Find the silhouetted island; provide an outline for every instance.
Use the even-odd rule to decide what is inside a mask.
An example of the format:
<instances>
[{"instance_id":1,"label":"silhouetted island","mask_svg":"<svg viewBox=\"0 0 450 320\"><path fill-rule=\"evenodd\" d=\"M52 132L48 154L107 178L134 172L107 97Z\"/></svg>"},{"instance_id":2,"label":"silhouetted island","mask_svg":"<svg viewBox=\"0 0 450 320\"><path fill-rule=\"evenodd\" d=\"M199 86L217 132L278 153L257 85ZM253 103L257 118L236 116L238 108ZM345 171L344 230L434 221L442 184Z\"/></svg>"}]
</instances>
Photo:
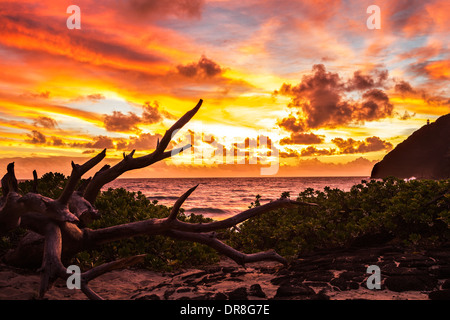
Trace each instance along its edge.
<instances>
[{"instance_id":1,"label":"silhouetted island","mask_svg":"<svg viewBox=\"0 0 450 320\"><path fill-rule=\"evenodd\" d=\"M399 178L412 178L410 177L429 179L445 179L450 178L450 113L439 118L433 123L428 123L411 135L385 156L382 161L376 163L372 170L371 177L375 179L391 176Z\"/></svg>"}]
</instances>

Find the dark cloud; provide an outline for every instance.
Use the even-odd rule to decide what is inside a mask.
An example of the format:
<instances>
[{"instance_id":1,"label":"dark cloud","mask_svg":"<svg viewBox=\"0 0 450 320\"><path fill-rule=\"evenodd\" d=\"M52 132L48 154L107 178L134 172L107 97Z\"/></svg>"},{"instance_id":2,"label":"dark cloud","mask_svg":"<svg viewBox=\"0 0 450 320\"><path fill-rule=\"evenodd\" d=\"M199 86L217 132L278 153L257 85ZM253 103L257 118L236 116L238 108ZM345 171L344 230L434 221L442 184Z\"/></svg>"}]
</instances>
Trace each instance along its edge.
<instances>
[{"instance_id":1,"label":"dark cloud","mask_svg":"<svg viewBox=\"0 0 450 320\"><path fill-rule=\"evenodd\" d=\"M279 126L294 132L300 131L304 132L310 129L327 127L331 128L336 126L375 120L392 116L393 106L389 101L388 97L378 86L382 85L387 79L387 71L375 71L373 75L364 75L359 71L354 73L353 78L345 81L336 73L326 71L324 64L313 65L312 73L303 76L301 81L298 85L283 84L281 88L273 93L291 97L291 101L288 106L298 111L292 115L279 121ZM361 101L355 101L346 95L352 91L367 90L362 93Z\"/></svg>"},{"instance_id":2,"label":"dark cloud","mask_svg":"<svg viewBox=\"0 0 450 320\"><path fill-rule=\"evenodd\" d=\"M363 93L363 101L359 108L354 111L354 116L359 122L370 121L385 118L393 115L393 105L389 102L389 98L385 92L379 89L372 89Z\"/></svg>"},{"instance_id":3,"label":"dark cloud","mask_svg":"<svg viewBox=\"0 0 450 320\"><path fill-rule=\"evenodd\" d=\"M286 151L283 151L279 152L279 156L282 158L298 158L300 155L297 151L289 148L287 148Z\"/></svg>"},{"instance_id":4,"label":"dark cloud","mask_svg":"<svg viewBox=\"0 0 450 320\"><path fill-rule=\"evenodd\" d=\"M45 135L40 132L36 130L34 130L29 134L27 134L28 139L24 140L27 142L34 144L44 144L46 143L46 139Z\"/></svg>"},{"instance_id":5,"label":"dark cloud","mask_svg":"<svg viewBox=\"0 0 450 320\"><path fill-rule=\"evenodd\" d=\"M422 88L416 88L412 87L410 83L404 80L397 82L394 88L395 92L400 94L402 98L406 98L410 97L424 100L427 105L434 106L450 106L450 99L448 96L444 96L430 93L430 91L426 89Z\"/></svg>"},{"instance_id":6,"label":"dark cloud","mask_svg":"<svg viewBox=\"0 0 450 320\"><path fill-rule=\"evenodd\" d=\"M290 137L284 138L280 140L280 145L293 144L318 144L322 143L324 139L323 138L322 136L319 136L313 133L299 133L293 132Z\"/></svg>"},{"instance_id":7,"label":"dark cloud","mask_svg":"<svg viewBox=\"0 0 450 320\"><path fill-rule=\"evenodd\" d=\"M119 111L115 111L110 115L104 115L103 119L106 130L114 132L131 132L138 133L140 132L139 125L145 125L157 123L161 121L165 118L170 119L174 119L175 117L166 111L161 109L157 101L152 102L154 103L147 102L146 101L142 107L143 111L141 116L139 116L133 112L129 112L125 114Z\"/></svg>"},{"instance_id":8,"label":"dark cloud","mask_svg":"<svg viewBox=\"0 0 450 320\"><path fill-rule=\"evenodd\" d=\"M372 74L364 74L359 69L353 73L353 78L349 79L346 84L346 88L348 91L359 90L364 90L376 88L384 86L388 78L388 70L374 70Z\"/></svg>"},{"instance_id":9,"label":"dark cloud","mask_svg":"<svg viewBox=\"0 0 450 320\"><path fill-rule=\"evenodd\" d=\"M316 147L312 146L308 146L308 147L301 150L300 155L303 156L316 156L327 155L331 155L335 154L336 149L328 149L330 150L324 149L317 149Z\"/></svg>"},{"instance_id":10,"label":"dark cloud","mask_svg":"<svg viewBox=\"0 0 450 320\"><path fill-rule=\"evenodd\" d=\"M114 148L114 146L112 138L106 136L98 135L100 136L93 137L93 141L92 142L82 143L75 143L71 144L72 147L79 148L95 149Z\"/></svg>"},{"instance_id":11,"label":"dark cloud","mask_svg":"<svg viewBox=\"0 0 450 320\"><path fill-rule=\"evenodd\" d=\"M204 56L202 56L198 62L191 63L186 65L178 65L177 68L178 73L186 77L193 78L193 77L210 78L220 74L223 72L223 69L215 62L209 59Z\"/></svg>"},{"instance_id":12,"label":"dark cloud","mask_svg":"<svg viewBox=\"0 0 450 320\"><path fill-rule=\"evenodd\" d=\"M35 118L34 125L37 126L41 126L45 128L49 128L51 129L56 127L57 125L57 121L49 117L43 116L41 116L36 119Z\"/></svg>"},{"instance_id":13,"label":"dark cloud","mask_svg":"<svg viewBox=\"0 0 450 320\"><path fill-rule=\"evenodd\" d=\"M64 146L66 145L63 141L62 139L55 137L51 137L51 141L50 139L49 144L53 145L54 146Z\"/></svg>"},{"instance_id":14,"label":"dark cloud","mask_svg":"<svg viewBox=\"0 0 450 320\"><path fill-rule=\"evenodd\" d=\"M142 119L144 123L149 124L157 123L163 119L162 115L160 113L159 108L159 104L155 101L153 105L149 102L145 102L143 109Z\"/></svg>"},{"instance_id":15,"label":"dark cloud","mask_svg":"<svg viewBox=\"0 0 450 320\"><path fill-rule=\"evenodd\" d=\"M403 80L399 82L394 86L395 93L396 92L397 92L401 94L409 94L417 92L412 88L412 87L409 82Z\"/></svg>"},{"instance_id":16,"label":"dark cloud","mask_svg":"<svg viewBox=\"0 0 450 320\"><path fill-rule=\"evenodd\" d=\"M130 150L151 150L156 148L158 139L161 140L162 136L159 134L153 134L145 133L138 136L131 137L127 140L121 139L117 142L116 147L119 150L125 150L123 151Z\"/></svg>"},{"instance_id":17,"label":"dark cloud","mask_svg":"<svg viewBox=\"0 0 450 320\"><path fill-rule=\"evenodd\" d=\"M107 131L120 132L132 132L139 131L139 128L137 126L141 121L140 117L130 111L127 115L119 111L113 111L112 115L104 115L104 125Z\"/></svg>"},{"instance_id":18,"label":"dark cloud","mask_svg":"<svg viewBox=\"0 0 450 320\"><path fill-rule=\"evenodd\" d=\"M288 117L278 121L277 124L282 128L288 131L293 132L302 132L307 130L307 127L303 120L299 117L297 118L293 115L292 114Z\"/></svg>"},{"instance_id":19,"label":"dark cloud","mask_svg":"<svg viewBox=\"0 0 450 320\"><path fill-rule=\"evenodd\" d=\"M345 154L364 153L385 150L390 151L393 147L392 143L382 140L378 137L375 136L366 138L364 141L358 141L351 138L347 139L337 138L331 140L339 149L339 154Z\"/></svg>"}]
</instances>

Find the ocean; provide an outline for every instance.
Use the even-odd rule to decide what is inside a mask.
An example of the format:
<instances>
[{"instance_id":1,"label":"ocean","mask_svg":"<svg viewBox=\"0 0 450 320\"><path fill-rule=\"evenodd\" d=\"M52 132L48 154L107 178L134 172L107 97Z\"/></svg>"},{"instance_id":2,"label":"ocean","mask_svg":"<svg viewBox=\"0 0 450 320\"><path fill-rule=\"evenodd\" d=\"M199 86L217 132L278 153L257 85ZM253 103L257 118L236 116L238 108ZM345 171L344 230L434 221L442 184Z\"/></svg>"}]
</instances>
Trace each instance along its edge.
<instances>
[{"instance_id":1,"label":"ocean","mask_svg":"<svg viewBox=\"0 0 450 320\"><path fill-rule=\"evenodd\" d=\"M118 179L106 185L102 189L122 187L130 191L140 191L151 200L157 200L159 204L172 206L179 197L190 188L198 184L198 188L191 194L182 207L186 214L194 213L220 220L248 209L248 207L258 194L261 196L260 203L263 204L279 198L283 192L290 192L291 199L296 199L299 193L309 187L318 190L322 190L327 186L347 191L354 185L370 177L265 177L243 178L164 178Z\"/></svg>"}]
</instances>

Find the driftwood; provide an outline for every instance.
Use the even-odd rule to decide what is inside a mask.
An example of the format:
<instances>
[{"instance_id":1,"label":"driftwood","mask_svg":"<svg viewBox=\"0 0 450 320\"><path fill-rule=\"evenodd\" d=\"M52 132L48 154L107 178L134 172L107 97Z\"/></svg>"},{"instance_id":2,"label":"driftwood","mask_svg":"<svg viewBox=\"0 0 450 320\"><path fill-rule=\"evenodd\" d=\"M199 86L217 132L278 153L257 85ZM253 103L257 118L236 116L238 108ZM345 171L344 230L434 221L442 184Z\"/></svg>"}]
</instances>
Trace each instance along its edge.
<instances>
[{"instance_id":1,"label":"driftwood","mask_svg":"<svg viewBox=\"0 0 450 320\"><path fill-rule=\"evenodd\" d=\"M313 205L285 199L277 200L264 205L252 208L227 219L209 223L195 224L183 222L177 219L179 210L184 202L197 186L190 189L177 200L167 218L161 219L152 219L93 230L84 226L86 221L97 218L99 214L94 205L97 196L103 186L128 171L143 168L190 148L191 144L172 150L166 151L174 133L185 125L197 113L202 103L201 99L196 106L182 117L169 129L158 143L155 151L145 156L134 158L134 150L114 166L105 165L92 177L88 179L75 190L81 177L105 158L106 149L82 165L72 163L72 172L59 199L53 199L40 195L37 190L37 172L33 172L34 181L31 193L20 195L14 171L14 163L8 164L7 171L1 181L3 196L0 200L0 236L19 226L41 236L34 237L15 252L22 260L33 259L37 251L41 256L41 279L39 297L42 298L57 278L68 279L69 275L63 262L77 253L109 242L141 235L160 235L202 243L211 247L241 264L265 260L271 260L286 264L286 260L273 251L262 252L253 254L244 254L230 247L216 238L215 230L229 228L254 216L278 208L301 205ZM81 274L81 289L90 299L100 299L102 298L88 287L89 281L108 271L129 266L143 261L145 255L139 255L100 265Z\"/></svg>"}]
</instances>

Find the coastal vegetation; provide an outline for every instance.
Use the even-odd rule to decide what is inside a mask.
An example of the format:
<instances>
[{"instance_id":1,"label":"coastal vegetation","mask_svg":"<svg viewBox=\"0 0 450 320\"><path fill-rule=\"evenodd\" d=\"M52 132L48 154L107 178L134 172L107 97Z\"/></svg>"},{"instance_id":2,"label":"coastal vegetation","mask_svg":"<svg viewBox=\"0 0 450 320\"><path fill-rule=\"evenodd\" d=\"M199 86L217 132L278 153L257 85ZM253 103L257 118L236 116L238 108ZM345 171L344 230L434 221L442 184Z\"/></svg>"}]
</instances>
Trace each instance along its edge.
<instances>
[{"instance_id":1,"label":"coastal vegetation","mask_svg":"<svg viewBox=\"0 0 450 320\"><path fill-rule=\"evenodd\" d=\"M409 246L434 246L450 240L450 180L406 180L389 177L381 180L362 181L347 191L326 187L322 190L307 189L299 193L296 200L319 204L317 207L302 207L276 210L248 220L241 224L239 233L231 233L229 244L245 252L272 248L284 256L291 256L319 249L349 246L367 246L384 243L389 241ZM259 206L258 197L252 206ZM286 193L281 196L287 197L290 195Z\"/></svg>"},{"instance_id":2,"label":"coastal vegetation","mask_svg":"<svg viewBox=\"0 0 450 320\"><path fill-rule=\"evenodd\" d=\"M251 218L241 223L236 227L218 230L219 236L227 245L246 253L251 253L273 249L285 258L295 258L298 254L337 247L360 246L383 243L388 241L412 247L435 246L450 240L450 180L409 180L386 178L382 180L361 181L348 191L326 187L322 190L307 189L294 196L284 192L279 196L318 205L276 209ZM71 262L85 269L122 258L145 253L145 260L137 266L161 271L214 263L221 257L214 249L203 244L175 239L161 235L148 236L144 235L107 243L93 249L80 251ZM104 228L131 222L165 218L169 216L171 208L150 200L140 192L131 192L122 188L110 189L101 192L94 205L99 211L99 218L88 222L87 227L94 229ZM58 198L69 178L59 173L48 173L39 178L39 187L44 196ZM27 231L19 227L0 238L0 255L17 246L18 242ZM191 214L187 216L181 208L178 220L189 223L206 223L214 221L201 215ZM25 194L33 189L33 181L24 181L19 183L19 189ZM260 207L260 194L249 208Z\"/></svg>"}]
</instances>

